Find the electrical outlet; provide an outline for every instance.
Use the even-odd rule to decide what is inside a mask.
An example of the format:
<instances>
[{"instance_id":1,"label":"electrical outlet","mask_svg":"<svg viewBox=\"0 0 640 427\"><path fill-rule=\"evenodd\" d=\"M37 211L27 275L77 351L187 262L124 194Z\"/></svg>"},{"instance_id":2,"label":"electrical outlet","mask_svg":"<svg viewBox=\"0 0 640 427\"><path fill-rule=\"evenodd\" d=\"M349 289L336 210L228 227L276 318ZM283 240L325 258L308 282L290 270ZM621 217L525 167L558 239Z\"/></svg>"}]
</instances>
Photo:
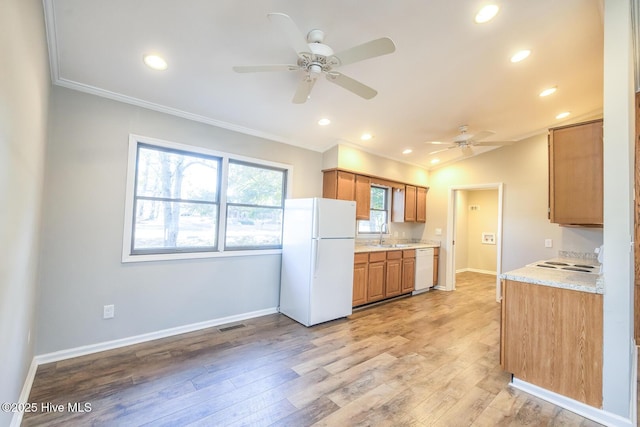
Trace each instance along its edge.
<instances>
[{"instance_id":1,"label":"electrical outlet","mask_svg":"<svg viewBox=\"0 0 640 427\"><path fill-rule=\"evenodd\" d=\"M553 245L552 239L545 239L545 248L551 248Z\"/></svg>"},{"instance_id":2,"label":"electrical outlet","mask_svg":"<svg viewBox=\"0 0 640 427\"><path fill-rule=\"evenodd\" d=\"M115 307L112 303L111 305L105 305L103 308L103 319L109 319L114 317L115 313Z\"/></svg>"}]
</instances>

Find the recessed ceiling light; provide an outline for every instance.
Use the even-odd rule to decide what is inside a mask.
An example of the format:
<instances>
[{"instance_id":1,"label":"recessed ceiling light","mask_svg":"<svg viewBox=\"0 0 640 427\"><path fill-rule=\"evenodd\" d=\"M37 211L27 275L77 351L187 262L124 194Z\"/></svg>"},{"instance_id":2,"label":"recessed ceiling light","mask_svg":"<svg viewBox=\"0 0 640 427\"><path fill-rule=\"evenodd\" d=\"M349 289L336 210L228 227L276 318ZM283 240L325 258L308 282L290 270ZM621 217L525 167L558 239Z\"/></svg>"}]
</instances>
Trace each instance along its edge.
<instances>
[{"instance_id":1,"label":"recessed ceiling light","mask_svg":"<svg viewBox=\"0 0 640 427\"><path fill-rule=\"evenodd\" d=\"M475 17L475 23L483 23L487 22L496 16L499 10L499 6L490 4L483 7L479 10Z\"/></svg>"},{"instance_id":2,"label":"recessed ceiling light","mask_svg":"<svg viewBox=\"0 0 640 427\"><path fill-rule=\"evenodd\" d=\"M551 87L544 90L539 94L540 97L544 97L552 94L556 92L557 88L556 86L552 87Z\"/></svg>"},{"instance_id":3,"label":"recessed ceiling light","mask_svg":"<svg viewBox=\"0 0 640 427\"><path fill-rule=\"evenodd\" d=\"M531 54L531 50L522 50L514 54L511 58L511 62L515 62L513 63L519 62L525 59Z\"/></svg>"},{"instance_id":4,"label":"recessed ceiling light","mask_svg":"<svg viewBox=\"0 0 640 427\"><path fill-rule=\"evenodd\" d=\"M436 158L435 158L431 160L431 164L436 164L440 162L440 159Z\"/></svg>"},{"instance_id":5,"label":"recessed ceiling light","mask_svg":"<svg viewBox=\"0 0 640 427\"><path fill-rule=\"evenodd\" d=\"M363 135L362 133L361 140L366 141L372 139L373 136L372 135L368 133L364 133Z\"/></svg>"},{"instance_id":6,"label":"recessed ceiling light","mask_svg":"<svg viewBox=\"0 0 640 427\"><path fill-rule=\"evenodd\" d=\"M145 55L143 58L145 64L152 69L162 71L167 69L167 62L161 57L157 55L153 54L149 55Z\"/></svg>"},{"instance_id":7,"label":"recessed ceiling light","mask_svg":"<svg viewBox=\"0 0 640 427\"><path fill-rule=\"evenodd\" d=\"M563 112L555 116L557 117L554 118L558 119L562 119L568 117L570 114L570 112L566 111L567 112Z\"/></svg>"},{"instance_id":8,"label":"recessed ceiling light","mask_svg":"<svg viewBox=\"0 0 640 427\"><path fill-rule=\"evenodd\" d=\"M318 125L323 126L329 125L331 122L330 120L326 118L323 118L318 121Z\"/></svg>"},{"instance_id":9,"label":"recessed ceiling light","mask_svg":"<svg viewBox=\"0 0 640 427\"><path fill-rule=\"evenodd\" d=\"M402 154L406 154L404 155L412 153L413 150L408 148L404 150L403 149Z\"/></svg>"}]
</instances>

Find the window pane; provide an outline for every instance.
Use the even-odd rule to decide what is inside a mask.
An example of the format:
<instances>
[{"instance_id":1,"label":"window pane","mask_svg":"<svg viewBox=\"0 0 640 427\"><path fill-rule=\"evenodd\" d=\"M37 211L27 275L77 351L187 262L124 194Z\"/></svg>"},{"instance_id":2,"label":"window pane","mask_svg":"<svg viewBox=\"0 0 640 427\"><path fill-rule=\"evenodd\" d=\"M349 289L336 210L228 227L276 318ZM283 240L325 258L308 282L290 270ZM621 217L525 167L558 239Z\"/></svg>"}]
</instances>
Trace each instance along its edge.
<instances>
[{"instance_id":1,"label":"window pane","mask_svg":"<svg viewBox=\"0 0 640 427\"><path fill-rule=\"evenodd\" d=\"M370 213L370 219L365 221L358 221L358 233L380 233L380 228L383 224L387 224L387 217L388 219L387 211L373 211L373 209ZM384 228L384 233L388 232L388 229Z\"/></svg>"},{"instance_id":2,"label":"window pane","mask_svg":"<svg viewBox=\"0 0 640 427\"><path fill-rule=\"evenodd\" d=\"M282 225L282 209L276 208L267 208L236 206L228 206L227 213L226 244L226 248L258 247L271 246L277 247L281 245Z\"/></svg>"},{"instance_id":3,"label":"window pane","mask_svg":"<svg viewBox=\"0 0 640 427\"><path fill-rule=\"evenodd\" d=\"M200 156L166 151L140 146L139 149L137 169L136 193L137 197L149 197L192 200L217 202L217 196L219 169L219 160Z\"/></svg>"},{"instance_id":4,"label":"window pane","mask_svg":"<svg viewBox=\"0 0 640 427\"><path fill-rule=\"evenodd\" d=\"M372 186L371 189L371 209L380 210L384 210L386 207L386 199L387 189L385 188L376 187Z\"/></svg>"},{"instance_id":5,"label":"window pane","mask_svg":"<svg viewBox=\"0 0 640 427\"><path fill-rule=\"evenodd\" d=\"M250 205L273 206L283 207L283 193L284 171L249 165L241 163L229 162L229 170L227 196L227 202L232 203Z\"/></svg>"},{"instance_id":6,"label":"window pane","mask_svg":"<svg viewBox=\"0 0 640 427\"><path fill-rule=\"evenodd\" d=\"M217 219L217 205L194 203L184 203L143 200L138 200L136 206L133 250L160 249L199 248L210 248L216 246Z\"/></svg>"}]
</instances>

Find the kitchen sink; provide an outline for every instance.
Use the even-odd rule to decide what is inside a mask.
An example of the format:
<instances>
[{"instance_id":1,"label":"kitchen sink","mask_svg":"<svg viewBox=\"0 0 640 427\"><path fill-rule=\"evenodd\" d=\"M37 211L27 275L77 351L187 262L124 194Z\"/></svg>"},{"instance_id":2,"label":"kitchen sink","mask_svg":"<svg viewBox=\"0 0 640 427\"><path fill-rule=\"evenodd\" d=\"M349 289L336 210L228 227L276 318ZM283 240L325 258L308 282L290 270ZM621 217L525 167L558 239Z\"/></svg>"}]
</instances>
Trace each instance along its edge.
<instances>
[{"instance_id":1,"label":"kitchen sink","mask_svg":"<svg viewBox=\"0 0 640 427\"><path fill-rule=\"evenodd\" d=\"M411 246L410 244L371 244L373 245L369 245L369 246L381 248L405 248Z\"/></svg>"}]
</instances>

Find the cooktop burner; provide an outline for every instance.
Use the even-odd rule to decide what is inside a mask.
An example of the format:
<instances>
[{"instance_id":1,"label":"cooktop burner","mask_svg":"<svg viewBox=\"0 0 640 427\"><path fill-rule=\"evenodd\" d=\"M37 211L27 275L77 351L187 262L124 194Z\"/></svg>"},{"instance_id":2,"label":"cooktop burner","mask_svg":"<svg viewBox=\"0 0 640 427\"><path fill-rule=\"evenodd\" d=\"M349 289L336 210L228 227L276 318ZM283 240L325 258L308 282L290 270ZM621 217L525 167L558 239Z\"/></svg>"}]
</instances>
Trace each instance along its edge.
<instances>
[{"instance_id":1,"label":"cooktop burner","mask_svg":"<svg viewBox=\"0 0 640 427\"><path fill-rule=\"evenodd\" d=\"M538 267L550 269L564 270L569 271L585 273L596 274L600 274L600 269L597 265L579 264L575 264L567 262L561 261L539 261L539 262L527 265L533 267Z\"/></svg>"}]
</instances>

